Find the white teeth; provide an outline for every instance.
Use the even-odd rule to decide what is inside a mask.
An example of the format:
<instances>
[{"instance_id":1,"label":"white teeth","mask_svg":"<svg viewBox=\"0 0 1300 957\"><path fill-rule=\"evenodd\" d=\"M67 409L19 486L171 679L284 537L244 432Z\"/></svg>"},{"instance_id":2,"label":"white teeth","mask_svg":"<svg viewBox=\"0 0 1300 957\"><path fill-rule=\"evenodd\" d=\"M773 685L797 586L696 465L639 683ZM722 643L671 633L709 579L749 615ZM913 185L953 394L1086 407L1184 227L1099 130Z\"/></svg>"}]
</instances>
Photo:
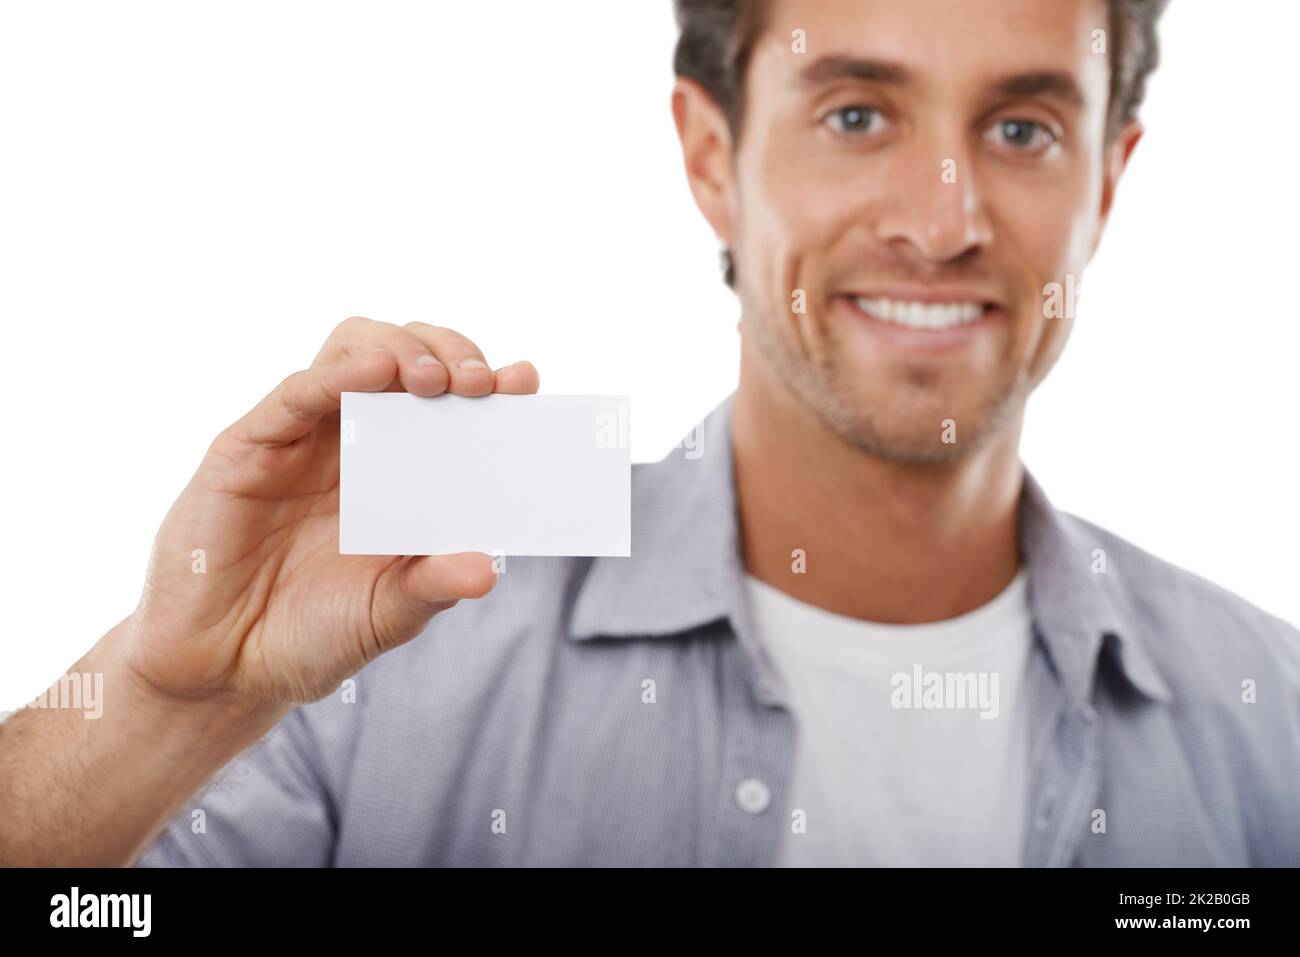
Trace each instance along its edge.
<instances>
[{"instance_id":1,"label":"white teeth","mask_svg":"<svg viewBox=\"0 0 1300 957\"><path fill-rule=\"evenodd\" d=\"M949 328L975 321L984 314L983 303L973 302L930 304L912 301L872 298L854 297L854 302L862 311L875 318L909 328L933 330Z\"/></svg>"}]
</instances>

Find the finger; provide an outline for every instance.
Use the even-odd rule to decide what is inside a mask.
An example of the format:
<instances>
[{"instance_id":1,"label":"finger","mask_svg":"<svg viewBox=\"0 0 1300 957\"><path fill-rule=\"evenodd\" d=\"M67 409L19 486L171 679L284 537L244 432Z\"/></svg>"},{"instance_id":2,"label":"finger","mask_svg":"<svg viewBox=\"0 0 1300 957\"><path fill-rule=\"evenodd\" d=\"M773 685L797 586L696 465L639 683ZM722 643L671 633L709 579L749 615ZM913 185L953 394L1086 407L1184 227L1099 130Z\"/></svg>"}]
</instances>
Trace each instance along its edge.
<instances>
[{"instance_id":1,"label":"finger","mask_svg":"<svg viewBox=\"0 0 1300 957\"><path fill-rule=\"evenodd\" d=\"M352 316L337 325L313 362L313 366L339 363L357 352L375 348L387 348L398 357L398 378L387 387L387 391L403 391L422 396L436 395L446 391L450 381L449 373L420 338L395 324L377 321L359 316Z\"/></svg>"},{"instance_id":2,"label":"finger","mask_svg":"<svg viewBox=\"0 0 1300 957\"><path fill-rule=\"evenodd\" d=\"M433 396L445 392L450 385L451 377L448 370L429 350L423 343L416 339L417 345L406 349L399 355L399 381L401 388L410 393L421 396Z\"/></svg>"},{"instance_id":3,"label":"finger","mask_svg":"<svg viewBox=\"0 0 1300 957\"><path fill-rule=\"evenodd\" d=\"M495 370L495 392L503 394L535 394L539 388L539 375L532 363L525 360L510 364L499 369Z\"/></svg>"},{"instance_id":4,"label":"finger","mask_svg":"<svg viewBox=\"0 0 1300 957\"><path fill-rule=\"evenodd\" d=\"M401 576L402 590L406 597L417 603L452 599L481 598L490 592L495 585L498 577L494 569L493 556L480 552L464 552L455 554L411 557L402 570Z\"/></svg>"},{"instance_id":5,"label":"finger","mask_svg":"<svg viewBox=\"0 0 1300 957\"><path fill-rule=\"evenodd\" d=\"M453 330L418 322L406 323L402 328L420 339L449 371L451 379L449 390L455 394L467 396L480 396L493 392L496 378L479 348L469 339Z\"/></svg>"},{"instance_id":6,"label":"finger","mask_svg":"<svg viewBox=\"0 0 1300 957\"><path fill-rule=\"evenodd\" d=\"M381 646L385 651L416 636L432 616L463 599L480 598L492 591L497 579L492 556L478 551L446 555L409 557L397 563L381 575L376 583L372 611Z\"/></svg>"},{"instance_id":7,"label":"finger","mask_svg":"<svg viewBox=\"0 0 1300 957\"><path fill-rule=\"evenodd\" d=\"M341 393L346 391L369 392L382 391L397 379L398 363L396 356L385 348L355 353L338 364L315 367L292 374L231 428L235 434L253 444L265 446L287 445L308 433L327 415L338 410L341 403Z\"/></svg>"}]
</instances>

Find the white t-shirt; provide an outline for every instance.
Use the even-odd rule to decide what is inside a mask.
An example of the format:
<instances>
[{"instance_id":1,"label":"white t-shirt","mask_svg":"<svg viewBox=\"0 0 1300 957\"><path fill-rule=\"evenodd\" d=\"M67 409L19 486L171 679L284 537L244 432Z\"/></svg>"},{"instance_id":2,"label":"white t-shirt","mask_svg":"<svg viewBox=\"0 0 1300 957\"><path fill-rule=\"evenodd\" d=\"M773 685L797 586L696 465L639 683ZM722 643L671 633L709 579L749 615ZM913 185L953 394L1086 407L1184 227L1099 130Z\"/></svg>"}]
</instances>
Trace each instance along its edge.
<instances>
[{"instance_id":1,"label":"white t-shirt","mask_svg":"<svg viewBox=\"0 0 1300 957\"><path fill-rule=\"evenodd\" d=\"M793 784L779 864L786 866L1020 866L1027 820L1028 719L1023 690L1034 637L1023 567L1007 588L986 605L954 619L918 625L885 625L838 615L800 601L746 574L745 578L758 635L787 686L798 733Z\"/></svg>"}]
</instances>

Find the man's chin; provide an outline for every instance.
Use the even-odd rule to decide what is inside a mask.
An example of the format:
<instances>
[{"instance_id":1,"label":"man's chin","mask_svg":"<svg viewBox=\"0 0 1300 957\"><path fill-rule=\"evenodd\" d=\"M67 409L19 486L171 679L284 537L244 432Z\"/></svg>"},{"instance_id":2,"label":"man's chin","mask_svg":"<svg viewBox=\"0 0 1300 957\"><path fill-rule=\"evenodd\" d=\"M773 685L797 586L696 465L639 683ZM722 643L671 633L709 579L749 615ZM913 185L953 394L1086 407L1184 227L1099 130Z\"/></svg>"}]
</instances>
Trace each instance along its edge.
<instances>
[{"instance_id":1,"label":"man's chin","mask_svg":"<svg viewBox=\"0 0 1300 957\"><path fill-rule=\"evenodd\" d=\"M938 368L928 363L849 362L841 343L828 342L811 363L794 353L770 347L761 336L756 340L776 379L784 384L796 402L847 445L882 460L907 465L937 465L959 461L986 443L1022 404L1014 384L981 363L979 369Z\"/></svg>"},{"instance_id":2,"label":"man's chin","mask_svg":"<svg viewBox=\"0 0 1300 957\"><path fill-rule=\"evenodd\" d=\"M850 445L874 458L900 465L915 466L932 466L956 462L966 457L972 450L971 443L945 442L939 439L921 439L913 434L893 434L868 428L857 428L841 432L841 437Z\"/></svg>"},{"instance_id":3,"label":"man's chin","mask_svg":"<svg viewBox=\"0 0 1300 957\"><path fill-rule=\"evenodd\" d=\"M957 462L984 446L1002 430L1017 405L1012 398L990 399L988 403L971 402L967 396L960 401L924 396L910 404L896 394L892 396L873 395L845 397L823 405L818 414L828 427L849 445L877 458L898 464L922 466Z\"/></svg>"}]
</instances>

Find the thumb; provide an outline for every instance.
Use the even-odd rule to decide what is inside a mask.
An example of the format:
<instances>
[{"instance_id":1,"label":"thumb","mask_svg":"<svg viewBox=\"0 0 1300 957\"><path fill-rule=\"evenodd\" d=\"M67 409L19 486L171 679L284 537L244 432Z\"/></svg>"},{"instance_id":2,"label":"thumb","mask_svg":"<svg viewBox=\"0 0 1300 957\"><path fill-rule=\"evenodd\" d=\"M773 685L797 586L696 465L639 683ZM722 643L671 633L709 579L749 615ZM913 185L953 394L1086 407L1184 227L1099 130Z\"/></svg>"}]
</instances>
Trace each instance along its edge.
<instances>
[{"instance_id":1,"label":"thumb","mask_svg":"<svg viewBox=\"0 0 1300 957\"><path fill-rule=\"evenodd\" d=\"M453 606L462 598L482 598L495 586L497 578L492 556L481 552L467 552L447 555L405 557L385 571L376 582L371 611L378 644L384 652L415 638L434 615Z\"/></svg>"}]
</instances>

